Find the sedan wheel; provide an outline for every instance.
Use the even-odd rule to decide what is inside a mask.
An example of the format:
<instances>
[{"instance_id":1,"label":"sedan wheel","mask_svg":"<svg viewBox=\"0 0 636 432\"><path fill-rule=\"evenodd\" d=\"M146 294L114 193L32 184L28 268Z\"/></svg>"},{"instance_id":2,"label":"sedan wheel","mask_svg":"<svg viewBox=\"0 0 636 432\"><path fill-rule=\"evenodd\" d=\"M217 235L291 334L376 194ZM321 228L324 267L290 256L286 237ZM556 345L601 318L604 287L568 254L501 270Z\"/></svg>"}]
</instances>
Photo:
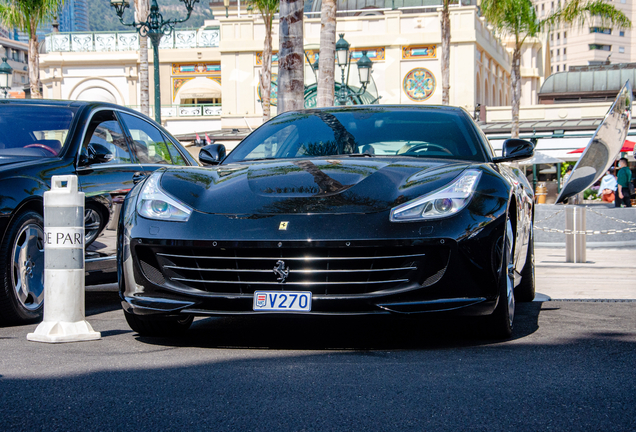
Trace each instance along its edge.
<instances>
[{"instance_id":1,"label":"sedan wheel","mask_svg":"<svg viewBox=\"0 0 636 432\"><path fill-rule=\"evenodd\" d=\"M103 219L101 213L97 210L87 205L85 212L84 225L85 223L85 247L89 246L99 235L103 227Z\"/></svg>"},{"instance_id":2,"label":"sedan wheel","mask_svg":"<svg viewBox=\"0 0 636 432\"><path fill-rule=\"evenodd\" d=\"M40 319L42 315L42 310L44 295L44 266L43 221L41 216L34 212L27 212L18 216L8 229L8 240L0 250L0 263L3 269L3 279L0 288L0 317L4 323L24 323Z\"/></svg>"}]
</instances>

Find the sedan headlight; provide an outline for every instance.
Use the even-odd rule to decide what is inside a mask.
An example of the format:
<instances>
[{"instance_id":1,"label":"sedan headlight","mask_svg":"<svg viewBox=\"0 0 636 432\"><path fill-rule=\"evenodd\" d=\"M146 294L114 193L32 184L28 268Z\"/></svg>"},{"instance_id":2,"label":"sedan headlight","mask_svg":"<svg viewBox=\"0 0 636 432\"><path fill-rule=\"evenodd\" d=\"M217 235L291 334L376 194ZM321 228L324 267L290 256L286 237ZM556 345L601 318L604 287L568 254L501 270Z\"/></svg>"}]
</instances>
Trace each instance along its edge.
<instances>
[{"instance_id":1,"label":"sedan headlight","mask_svg":"<svg viewBox=\"0 0 636 432\"><path fill-rule=\"evenodd\" d=\"M187 221L192 211L190 208L171 197L161 190L159 184L162 173L154 173L148 178L139 194L137 202L137 212L142 216L146 218L158 220L183 222Z\"/></svg>"},{"instance_id":2,"label":"sedan headlight","mask_svg":"<svg viewBox=\"0 0 636 432\"><path fill-rule=\"evenodd\" d=\"M467 170L448 186L438 191L423 196L400 205L391 210L390 219L393 222L406 222L442 218L454 215L468 204L475 190L481 175L481 171L475 170Z\"/></svg>"}]
</instances>

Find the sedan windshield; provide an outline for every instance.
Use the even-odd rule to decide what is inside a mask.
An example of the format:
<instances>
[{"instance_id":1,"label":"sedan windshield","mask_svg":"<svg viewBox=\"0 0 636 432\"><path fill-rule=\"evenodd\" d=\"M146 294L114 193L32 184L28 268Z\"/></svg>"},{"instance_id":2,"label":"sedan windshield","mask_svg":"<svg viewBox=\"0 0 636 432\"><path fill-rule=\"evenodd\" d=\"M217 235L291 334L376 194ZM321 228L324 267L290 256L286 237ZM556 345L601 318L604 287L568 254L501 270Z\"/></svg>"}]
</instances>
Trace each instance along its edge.
<instances>
[{"instance_id":1,"label":"sedan windshield","mask_svg":"<svg viewBox=\"0 0 636 432\"><path fill-rule=\"evenodd\" d=\"M482 145L473 123L463 111L440 108L378 108L374 107L325 110L310 110L280 115L262 126L244 140L226 159L226 163L264 159L301 158L345 155L353 157L378 156L400 156L456 159L482 162L486 160Z\"/></svg>"},{"instance_id":2,"label":"sedan windshield","mask_svg":"<svg viewBox=\"0 0 636 432\"><path fill-rule=\"evenodd\" d=\"M71 122L74 115L74 109L65 107L26 105L0 105L0 156L23 156L39 158L55 157L60 153L66 140Z\"/></svg>"}]
</instances>

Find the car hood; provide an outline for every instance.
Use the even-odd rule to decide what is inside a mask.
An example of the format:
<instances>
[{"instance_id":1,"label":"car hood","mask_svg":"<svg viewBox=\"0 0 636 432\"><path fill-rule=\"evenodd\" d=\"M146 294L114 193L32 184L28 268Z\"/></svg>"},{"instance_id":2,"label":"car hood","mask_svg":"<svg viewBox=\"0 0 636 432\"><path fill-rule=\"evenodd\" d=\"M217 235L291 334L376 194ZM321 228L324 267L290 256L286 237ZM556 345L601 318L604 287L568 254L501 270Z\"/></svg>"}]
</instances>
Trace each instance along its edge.
<instances>
[{"instance_id":1,"label":"car hood","mask_svg":"<svg viewBox=\"0 0 636 432\"><path fill-rule=\"evenodd\" d=\"M196 167L166 170L161 178L161 186L165 191L197 211L207 213L256 215L314 213L332 214L380 212L439 188L449 183L469 165L465 162L432 160L415 160L411 158L373 158L357 159L349 158L276 160L222 165L210 168Z\"/></svg>"},{"instance_id":2,"label":"car hood","mask_svg":"<svg viewBox=\"0 0 636 432\"><path fill-rule=\"evenodd\" d=\"M0 156L0 170L12 169L24 166L28 166L41 164L50 162L56 160L52 158L38 158L18 156Z\"/></svg>"}]
</instances>

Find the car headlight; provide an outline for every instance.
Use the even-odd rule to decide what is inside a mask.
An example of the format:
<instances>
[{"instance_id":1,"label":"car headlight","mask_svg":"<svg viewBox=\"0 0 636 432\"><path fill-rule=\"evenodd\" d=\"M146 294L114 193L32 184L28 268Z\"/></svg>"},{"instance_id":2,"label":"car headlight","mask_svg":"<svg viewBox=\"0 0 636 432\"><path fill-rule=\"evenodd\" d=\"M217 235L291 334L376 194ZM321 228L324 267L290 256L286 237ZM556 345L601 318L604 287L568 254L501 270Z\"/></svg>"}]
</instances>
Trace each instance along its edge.
<instances>
[{"instance_id":1,"label":"car headlight","mask_svg":"<svg viewBox=\"0 0 636 432\"><path fill-rule=\"evenodd\" d=\"M468 204L475 190L482 172L478 170L467 170L449 185L438 191L423 196L400 205L391 210L390 219L393 222L406 222L442 218L454 215Z\"/></svg>"},{"instance_id":2,"label":"car headlight","mask_svg":"<svg viewBox=\"0 0 636 432\"><path fill-rule=\"evenodd\" d=\"M190 208L171 197L161 190L159 184L162 173L154 173L148 178L139 194L137 201L137 211L141 216L151 219L167 221L176 221L183 222L187 221L192 211Z\"/></svg>"}]
</instances>

